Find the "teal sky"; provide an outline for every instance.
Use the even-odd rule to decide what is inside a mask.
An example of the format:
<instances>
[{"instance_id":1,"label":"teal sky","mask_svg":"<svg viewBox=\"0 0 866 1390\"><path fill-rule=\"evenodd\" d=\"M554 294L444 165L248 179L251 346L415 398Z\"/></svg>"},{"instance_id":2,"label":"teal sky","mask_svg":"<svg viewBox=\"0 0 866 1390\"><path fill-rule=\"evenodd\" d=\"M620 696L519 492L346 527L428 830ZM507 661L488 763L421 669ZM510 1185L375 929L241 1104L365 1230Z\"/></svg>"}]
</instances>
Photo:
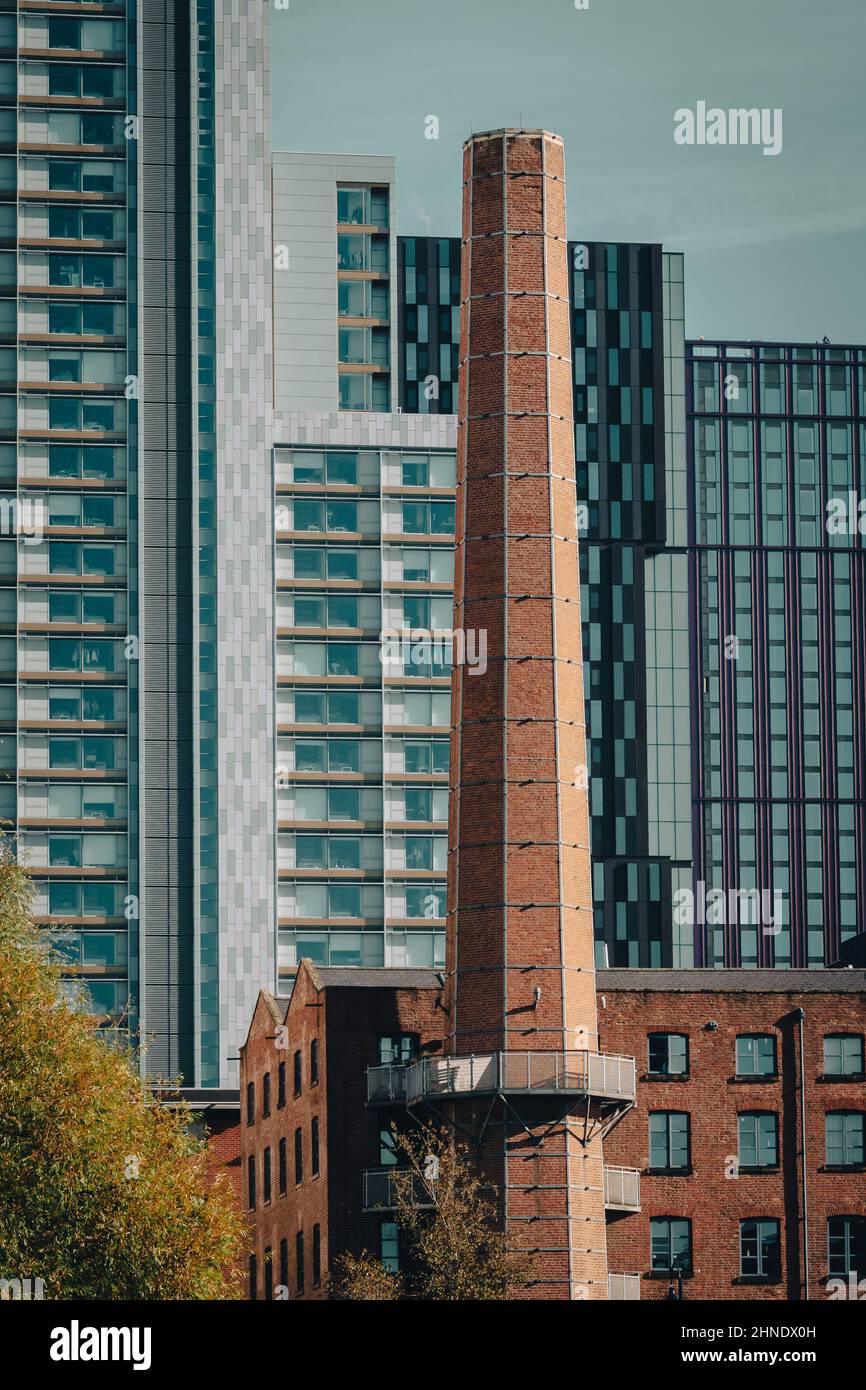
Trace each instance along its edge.
<instances>
[{"instance_id":1,"label":"teal sky","mask_svg":"<svg viewBox=\"0 0 866 1390\"><path fill-rule=\"evenodd\" d=\"M866 80L866 2L862 0L589 0L588 10L577 10L571 0L289 0L289 10L272 10L273 146L284 150L390 154L397 158L398 233L459 235L462 141L474 130L521 125L551 129L566 141L569 235L581 239L655 241L686 253L686 327L689 336L866 342ZM783 151L766 158L759 147L678 146L673 139L674 111L701 101L716 107L783 108ZM425 117L438 116L439 140L425 139Z\"/></svg>"}]
</instances>

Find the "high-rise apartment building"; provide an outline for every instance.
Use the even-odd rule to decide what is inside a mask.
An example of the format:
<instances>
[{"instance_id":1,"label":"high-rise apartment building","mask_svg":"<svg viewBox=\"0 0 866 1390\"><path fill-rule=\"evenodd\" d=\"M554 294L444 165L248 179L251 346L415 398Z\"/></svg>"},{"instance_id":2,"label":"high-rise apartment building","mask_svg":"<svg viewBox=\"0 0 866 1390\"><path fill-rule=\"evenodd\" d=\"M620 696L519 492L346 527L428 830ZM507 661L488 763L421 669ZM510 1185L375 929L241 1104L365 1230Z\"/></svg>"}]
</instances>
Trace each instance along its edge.
<instances>
[{"instance_id":1,"label":"high-rise apartment building","mask_svg":"<svg viewBox=\"0 0 866 1390\"><path fill-rule=\"evenodd\" d=\"M354 415L278 419L276 449L276 771L278 831L278 930L280 975L291 974L304 955L323 965L441 965L444 960L445 895L451 642L405 643L406 630L451 629L454 529L454 452L452 424L441 417Z\"/></svg>"},{"instance_id":2,"label":"high-rise apartment building","mask_svg":"<svg viewBox=\"0 0 866 1390\"><path fill-rule=\"evenodd\" d=\"M266 12L233 0L146 0L73 4L44 2L0 7L0 73L3 375L0 454L4 494L2 554L2 811L35 878L37 920L63 932L61 951L87 1007L111 1026L130 1027L146 1041L148 1069L194 1086L226 1086L250 1001L274 968L273 627L270 389L272 344Z\"/></svg>"},{"instance_id":3,"label":"high-rise apartment building","mask_svg":"<svg viewBox=\"0 0 866 1390\"><path fill-rule=\"evenodd\" d=\"M278 154L274 158L276 405L275 427L276 595L276 772L278 832L278 954L280 975L292 974L305 955L321 965L428 966L444 964L445 895L451 650L449 641L412 646L403 634L451 630L455 500L455 423L453 417L389 412L397 347L397 240L394 234L394 166L385 159Z\"/></svg>"}]
</instances>

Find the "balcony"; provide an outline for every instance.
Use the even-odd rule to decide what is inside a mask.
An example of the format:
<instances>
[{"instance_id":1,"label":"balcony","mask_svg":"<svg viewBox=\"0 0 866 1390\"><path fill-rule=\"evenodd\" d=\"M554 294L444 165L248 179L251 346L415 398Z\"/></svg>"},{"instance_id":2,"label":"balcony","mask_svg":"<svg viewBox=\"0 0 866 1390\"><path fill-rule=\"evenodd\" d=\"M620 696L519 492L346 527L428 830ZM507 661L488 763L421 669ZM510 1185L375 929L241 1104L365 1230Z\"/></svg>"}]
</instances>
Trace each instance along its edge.
<instances>
[{"instance_id":1,"label":"balcony","mask_svg":"<svg viewBox=\"0 0 866 1390\"><path fill-rule=\"evenodd\" d=\"M393 1210L397 1207L398 1177L407 1175L410 1170L406 1168L391 1167L386 1169L372 1170L365 1170L363 1174L363 1210L368 1212ZM423 1182L417 1176L412 1183L413 1206L432 1207L434 1204L430 1193Z\"/></svg>"},{"instance_id":2,"label":"balcony","mask_svg":"<svg viewBox=\"0 0 866 1390\"><path fill-rule=\"evenodd\" d=\"M640 1172L636 1169L604 1165L604 1207L612 1211L633 1212L640 1212Z\"/></svg>"},{"instance_id":3,"label":"balcony","mask_svg":"<svg viewBox=\"0 0 866 1390\"><path fill-rule=\"evenodd\" d=\"M406 1065L388 1064L367 1068L367 1104L386 1104L403 1103L406 1099Z\"/></svg>"},{"instance_id":4,"label":"balcony","mask_svg":"<svg viewBox=\"0 0 866 1390\"><path fill-rule=\"evenodd\" d=\"M409 1065L406 1076L406 1097L408 1105L425 1098L513 1093L539 1095L552 1094L595 1097L601 1100L632 1104L635 1098L635 1062L633 1058L582 1051L566 1052L515 1052L477 1054L466 1057L422 1059Z\"/></svg>"},{"instance_id":5,"label":"balcony","mask_svg":"<svg viewBox=\"0 0 866 1390\"><path fill-rule=\"evenodd\" d=\"M640 1300L640 1275L634 1274L608 1273L608 1301L635 1301Z\"/></svg>"}]
</instances>

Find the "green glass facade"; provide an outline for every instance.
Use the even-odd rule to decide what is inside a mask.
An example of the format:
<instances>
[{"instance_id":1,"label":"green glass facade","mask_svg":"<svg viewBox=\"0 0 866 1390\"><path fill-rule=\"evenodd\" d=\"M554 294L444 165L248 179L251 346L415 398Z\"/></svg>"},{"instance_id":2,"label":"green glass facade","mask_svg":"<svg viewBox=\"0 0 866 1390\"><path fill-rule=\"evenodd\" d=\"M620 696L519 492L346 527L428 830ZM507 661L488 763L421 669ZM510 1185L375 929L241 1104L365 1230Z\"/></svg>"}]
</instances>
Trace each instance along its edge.
<instances>
[{"instance_id":1,"label":"green glass facade","mask_svg":"<svg viewBox=\"0 0 866 1390\"><path fill-rule=\"evenodd\" d=\"M450 647L424 643L422 634L451 628L453 567L455 456L447 450L277 447L275 457L277 524L277 775L279 974L291 974L302 955L322 964L434 966L444 962L450 688Z\"/></svg>"},{"instance_id":2,"label":"green glass facade","mask_svg":"<svg viewBox=\"0 0 866 1390\"><path fill-rule=\"evenodd\" d=\"M58 5L0 6L0 177L2 376L0 403L0 473L4 514L0 544L0 608L2 619L0 812L35 880L35 918L56 935L70 994L109 1029L136 1025L138 986L138 653L127 637L137 631L138 362L137 339L138 148L127 119L137 113L136 6L132 3L61 9Z\"/></svg>"}]
</instances>

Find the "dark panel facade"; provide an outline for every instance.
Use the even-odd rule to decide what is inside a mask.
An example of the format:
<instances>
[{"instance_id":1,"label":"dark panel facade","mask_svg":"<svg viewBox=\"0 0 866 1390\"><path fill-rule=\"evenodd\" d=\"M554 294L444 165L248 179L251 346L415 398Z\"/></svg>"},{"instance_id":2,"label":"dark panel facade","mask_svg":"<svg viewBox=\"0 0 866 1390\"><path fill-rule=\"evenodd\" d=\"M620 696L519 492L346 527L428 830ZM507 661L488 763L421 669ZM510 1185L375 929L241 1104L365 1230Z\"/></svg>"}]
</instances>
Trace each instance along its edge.
<instances>
[{"instance_id":1,"label":"dark panel facade","mask_svg":"<svg viewBox=\"0 0 866 1390\"><path fill-rule=\"evenodd\" d=\"M583 521L580 546L584 647L587 670L586 708L590 755L591 818L596 937L600 959L613 966L662 966L672 964L670 860L651 856L647 791L646 609L645 572L647 558L666 545L662 250L660 246L571 242L569 247L577 498Z\"/></svg>"},{"instance_id":2,"label":"dark panel facade","mask_svg":"<svg viewBox=\"0 0 866 1390\"><path fill-rule=\"evenodd\" d=\"M192 1080L194 1074L193 955L193 895L194 873L192 722L192 521L190 149L190 25L187 5L142 0L140 186L142 234L139 263L139 292L141 397L139 515L142 578L140 621L143 699L146 711L140 761L142 904L142 1024L150 1072Z\"/></svg>"},{"instance_id":3,"label":"dark panel facade","mask_svg":"<svg viewBox=\"0 0 866 1390\"><path fill-rule=\"evenodd\" d=\"M457 377L459 357L460 238L398 237L398 394L400 409L410 413L450 414L457 412Z\"/></svg>"}]
</instances>

